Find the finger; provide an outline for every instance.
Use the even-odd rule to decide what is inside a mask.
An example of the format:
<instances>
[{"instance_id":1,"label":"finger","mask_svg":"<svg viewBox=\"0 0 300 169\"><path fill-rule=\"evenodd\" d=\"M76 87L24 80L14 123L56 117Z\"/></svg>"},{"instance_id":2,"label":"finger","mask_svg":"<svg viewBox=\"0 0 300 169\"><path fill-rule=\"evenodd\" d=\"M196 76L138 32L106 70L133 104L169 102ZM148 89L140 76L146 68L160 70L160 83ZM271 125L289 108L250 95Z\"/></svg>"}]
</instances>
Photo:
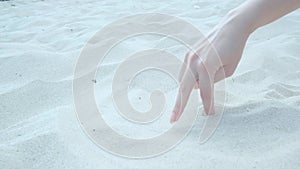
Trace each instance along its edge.
<instances>
[{"instance_id":1,"label":"finger","mask_svg":"<svg viewBox=\"0 0 300 169\"><path fill-rule=\"evenodd\" d=\"M227 72L224 68L220 68L216 73L214 79L214 83L216 83L226 78L227 76L228 78ZM199 85L199 79L197 79L195 84L194 85L194 89L198 89L200 88Z\"/></svg>"},{"instance_id":2,"label":"finger","mask_svg":"<svg viewBox=\"0 0 300 169\"><path fill-rule=\"evenodd\" d=\"M210 115L214 113L214 76L213 78L214 73L208 73L211 71L207 71L207 68L203 65L205 64L200 64L199 69L199 80L200 94L204 108L204 110L207 115Z\"/></svg>"},{"instance_id":3,"label":"finger","mask_svg":"<svg viewBox=\"0 0 300 169\"><path fill-rule=\"evenodd\" d=\"M216 83L232 75L231 71L232 72L233 71L228 70L225 66L221 68L215 73L214 79L214 83ZM199 85L199 80L198 78L194 86L194 89L198 89L200 88Z\"/></svg>"},{"instance_id":4,"label":"finger","mask_svg":"<svg viewBox=\"0 0 300 169\"><path fill-rule=\"evenodd\" d=\"M189 54L188 52L185 56L184 61L184 62L181 67L178 78L178 81L181 82L182 80L182 78L186 70L187 61Z\"/></svg>"},{"instance_id":5,"label":"finger","mask_svg":"<svg viewBox=\"0 0 300 169\"><path fill-rule=\"evenodd\" d=\"M215 74L214 79L214 83L216 83L232 75L231 71L232 73L232 71L227 69L226 67L223 67L219 69ZM199 81L198 78L194 86L194 89L199 89Z\"/></svg>"},{"instance_id":6,"label":"finger","mask_svg":"<svg viewBox=\"0 0 300 169\"><path fill-rule=\"evenodd\" d=\"M173 109L170 121L171 123L177 121L183 112L186 105L191 92L194 86L195 82L195 77L191 71L189 70L191 69L187 69L180 84L180 85L174 108Z\"/></svg>"}]
</instances>

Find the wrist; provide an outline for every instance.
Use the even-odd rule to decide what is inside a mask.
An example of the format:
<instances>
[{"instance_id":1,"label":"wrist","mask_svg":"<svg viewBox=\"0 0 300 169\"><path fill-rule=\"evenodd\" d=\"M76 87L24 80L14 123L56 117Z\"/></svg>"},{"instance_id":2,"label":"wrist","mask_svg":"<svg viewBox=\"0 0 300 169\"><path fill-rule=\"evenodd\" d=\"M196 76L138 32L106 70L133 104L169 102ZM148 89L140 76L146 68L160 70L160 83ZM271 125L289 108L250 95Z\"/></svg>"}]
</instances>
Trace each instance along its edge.
<instances>
[{"instance_id":1,"label":"wrist","mask_svg":"<svg viewBox=\"0 0 300 169\"><path fill-rule=\"evenodd\" d=\"M231 28L232 29L248 36L258 28L255 27L255 23L253 22L253 18L252 18L248 15L247 15L246 11L238 7L239 8L236 8L227 13L225 17L224 18L223 24Z\"/></svg>"}]
</instances>

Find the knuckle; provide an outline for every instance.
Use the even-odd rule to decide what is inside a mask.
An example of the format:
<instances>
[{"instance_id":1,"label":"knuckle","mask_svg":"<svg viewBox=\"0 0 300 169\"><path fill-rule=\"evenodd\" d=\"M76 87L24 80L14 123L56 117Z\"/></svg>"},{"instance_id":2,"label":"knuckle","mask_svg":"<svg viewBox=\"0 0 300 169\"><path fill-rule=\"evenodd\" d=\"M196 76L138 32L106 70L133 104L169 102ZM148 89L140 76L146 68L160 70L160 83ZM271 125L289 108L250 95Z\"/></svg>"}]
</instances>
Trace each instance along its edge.
<instances>
[{"instance_id":1,"label":"knuckle","mask_svg":"<svg viewBox=\"0 0 300 169\"><path fill-rule=\"evenodd\" d=\"M189 51L186 55L187 56L185 56L187 61L192 62L198 59L198 55L194 52L193 51Z\"/></svg>"},{"instance_id":2,"label":"knuckle","mask_svg":"<svg viewBox=\"0 0 300 169\"><path fill-rule=\"evenodd\" d=\"M214 76L217 71L220 67L219 65L213 63L213 62L206 60L202 61L198 64L199 73L206 74L210 76Z\"/></svg>"},{"instance_id":3,"label":"knuckle","mask_svg":"<svg viewBox=\"0 0 300 169\"><path fill-rule=\"evenodd\" d=\"M194 54L190 55L190 60L193 61L198 59L198 55L196 53L192 53Z\"/></svg>"}]
</instances>

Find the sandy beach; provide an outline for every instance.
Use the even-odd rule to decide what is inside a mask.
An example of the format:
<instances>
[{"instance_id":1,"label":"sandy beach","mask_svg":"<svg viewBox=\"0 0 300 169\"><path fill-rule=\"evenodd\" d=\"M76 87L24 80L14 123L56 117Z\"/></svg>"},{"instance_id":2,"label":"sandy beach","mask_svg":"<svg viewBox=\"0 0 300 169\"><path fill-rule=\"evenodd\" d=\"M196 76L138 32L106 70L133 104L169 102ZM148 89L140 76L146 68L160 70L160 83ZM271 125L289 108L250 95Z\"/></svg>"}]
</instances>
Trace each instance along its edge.
<instances>
[{"instance_id":1,"label":"sandy beach","mask_svg":"<svg viewBox=\"0 0 300 169\"><path fill-rule=\"evenodd\" d=\"M170 151L156 157L143 159L129 159L113 155L95 145L84 133L77 118L73 99L72 86L75 65L82 49L89 39L106 25L122 17L140 13L152 12L169 14L190 22L205 34L215 26L228 11L242 3L242 0L223 1L219 0L162 1L140 1L130 0L94 1L90 0L74 1L29 0L31 1L12 0L0 2L0 145L0 169L7 169L63 169L153 169L200 169L264 168L277 169L296 169L300 167L300 29L300 10L293 12L253 33L248 41L241 61L234 75L226 80L226 98L223 117L214 135L203 145L198 144L198 139L205 117L200 115L188 136ZM180 47L174 48L173 42L163 38L146 36L123 42L114 48L103 61L95 79L90 79L95 85L97 104L103 113L103 117L114 130L131 137L151 137L161 133L170 127L169 118L176 94L177 86L173 79L158 71L149 71L135 78L129 88L129 100L134 108L141 111L148 110L151 106L149 99L151 91L158 88L167 93L165 111L158 121L150 126L133 124L117 115L111 95L111 86L114 72L126 54L135 52L150 47L165 47L177 54L179 59L183 60L186 49Z\"/></svg>"}]
</instances>

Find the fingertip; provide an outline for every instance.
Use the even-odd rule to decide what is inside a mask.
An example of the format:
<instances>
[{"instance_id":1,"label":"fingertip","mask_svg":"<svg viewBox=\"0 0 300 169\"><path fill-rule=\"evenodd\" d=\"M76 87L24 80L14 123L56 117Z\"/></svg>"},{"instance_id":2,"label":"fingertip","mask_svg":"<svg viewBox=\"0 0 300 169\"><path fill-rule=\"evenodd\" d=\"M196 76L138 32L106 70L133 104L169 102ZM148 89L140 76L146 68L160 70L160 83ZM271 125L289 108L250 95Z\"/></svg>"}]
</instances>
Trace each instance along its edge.
<instances>
[{"instance_id":1,"label":"fingertip","mask_svg":"<svg viewBox=\"0 0 300 169\"><path fill-rule=\"evenodd\" d=\"M214 105L211 105L211 107L209 111L208 110L207 115L214 115L215 113Z\"/></svg>"},{"instance_id":2,"label":"fingertip","mask_svg":"<svg viewBox=\"0 0 300 169\"><path fill-rule=\"evenodd\" d=\"M177 113L173 111L171 115L170 122L171 123L173 123L177 121Z\"/></svg>"},{"instance_id":3,"label":"fingertip","mask_svg":"<svg viewBox=\"0 0 300 169\"><path fill-rule=\"evenodd\" d=\"M209 116L210 115L214 115L215 112L214 107L213 100L212 102L208 102L204 103L204 110L205 114Z\"/></svg>"}]
</instances>

